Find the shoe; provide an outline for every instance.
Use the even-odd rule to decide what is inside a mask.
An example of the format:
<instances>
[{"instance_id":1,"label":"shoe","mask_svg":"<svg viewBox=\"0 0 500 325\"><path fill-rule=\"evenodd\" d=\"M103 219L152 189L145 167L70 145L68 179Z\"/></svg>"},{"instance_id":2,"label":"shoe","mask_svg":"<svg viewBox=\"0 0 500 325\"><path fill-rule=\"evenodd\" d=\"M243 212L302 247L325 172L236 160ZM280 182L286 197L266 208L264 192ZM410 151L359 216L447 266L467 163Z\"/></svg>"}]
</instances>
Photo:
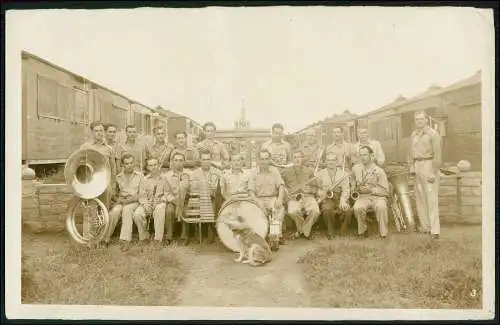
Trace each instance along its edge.
<instances>
[{"instance_id":1,"label":"shoe","mask_svg":"<svg viewBox=\"0 0 500 325\"><path fill-rule=\"evenodd\" d=\"M359 236L357 237L362 238L367 238L368 236L368 231L366 231L362 233L357 235Z\"/></svg>"},{"instance_id":2,"label":"shoe","mask_svg":"<svg viewBox=\"0 0 500 325\"><path fill-rule=\"evenodd\" d=\"M190 241L190 240L191 239L187 238L183 240L183 244L184 246L188 246Z\"/></svg>"},{"instance_id":3,"label":"shoe","mask_svg":"<svg viewBox=\"0 0 500 325\"><path fill-rule=\"evenodd\" d=\"M439 239L440 235L439 237L439 234L434 234L430 237L432 237L432 239Z\"/></svg>"},{"instance_id":4,"label":"shoe","mask_svg":"<svg viewBox=\"0 0 500 325\"><path fill-rule=\"evenodd\" d=\"M333 240L334 238L334 236L332 235L327 235L327 239L329 240Z\"/></svg>"},{"instance_id":5,"label":"shoe","mask_svg":"<svg viewBox=\"0 0 500 325\"><path fill-rule=\"evenodd\" d=\"M122 241L120 245L120 250L123 252L128 251L130 248L130 242L128 241Z\"/></svg>"},{"instance_id":6,"label":"shoe","mask_svg":"<svg viewBox=\"0 0 500 325\"><path fill-rule=\"evenodd\" d=\"M285 245L288 243L286 241L282 236L279 240L279 245Z\"/></svg>"},{"instance_id":7,"label":"shoe","mask_svg":"<svg viewBox=\"0 0 500 325\"><path fill-rule=\"evenodd\" d=\"M166 239L164 243L165 246L170 246L171 242L171 240L167 239Z\"/></svg>"},{"instance_id":8,"label":"shoe","mask_svg":"<svg viewBox=\"0 0 500 325\"><path fill-rule=\"evenodd\" d=\"M304 234L304 237L308 240L312 240L316 237L315 236L312 232L309 236L305 236Z\"/></svg>"}]
</instances>

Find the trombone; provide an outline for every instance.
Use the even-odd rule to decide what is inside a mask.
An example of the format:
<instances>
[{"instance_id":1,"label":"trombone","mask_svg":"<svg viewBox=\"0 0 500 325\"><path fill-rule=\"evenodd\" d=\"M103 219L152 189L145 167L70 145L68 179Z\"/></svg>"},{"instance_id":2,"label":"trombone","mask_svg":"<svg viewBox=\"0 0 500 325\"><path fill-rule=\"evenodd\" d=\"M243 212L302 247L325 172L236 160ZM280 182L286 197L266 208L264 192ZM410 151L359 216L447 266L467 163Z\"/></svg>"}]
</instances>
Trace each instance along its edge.
<instances>
[{"instance_id":1,"label":"trombone","mask_svg":"<svg viewBox=\"0 0 500 325\"><path fill-rule=\"evenodd\" d=\"M322 146L317 159L314 170L314 172L315 176L317 172L320 164L321 162L321 158L322 158L324 153L326 149L324 146Z\"/></svg>"}]
</instances>

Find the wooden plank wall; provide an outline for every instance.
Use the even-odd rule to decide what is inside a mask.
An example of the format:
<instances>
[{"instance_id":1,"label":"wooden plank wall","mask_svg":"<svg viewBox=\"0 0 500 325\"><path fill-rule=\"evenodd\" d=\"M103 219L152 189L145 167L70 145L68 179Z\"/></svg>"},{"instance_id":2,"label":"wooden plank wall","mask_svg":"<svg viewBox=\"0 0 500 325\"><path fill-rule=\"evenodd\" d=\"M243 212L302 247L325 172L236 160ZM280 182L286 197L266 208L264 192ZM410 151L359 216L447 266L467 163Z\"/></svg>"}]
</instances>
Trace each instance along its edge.
<instances>
[{"instance_id":1,"label":"wooden plank wall","mask_svg":"<svg viewBox=\"0 0 500 325\"><path fill-rule=\"evenodd\" d=\"M446 223L450 222L457 223L480 224L482 219L482 173L473 171L460 174L458 177L454 175L449 176L441 175L440 181L439 198L439 205L440 219L442 223ZM414 186L414 182L410 179L410 187L413 209L416 214L416 207L415 198L413 190Z\"/></svg>"},{"instance_id":2,"label":"wooden plank wall","mask_svg":"<svg viewBox=\"0 0 500 325\"><path fill-rule=\"evenodd\" d=\"M46 184L40 183L35 180L22 180L22 217L23 225L36 232L47 231L63 231L65 226L65 220L68 204L73 196L71 188L65 184ZM457 181L457 176L441 176L441 182L439 194L440 219L443 224L450 223L480 224L482 219L482 176L481 172L467 172L461 174ZM412 204L415 212L416 206L412 192ZM413 188L413 181L410 180L410 192ZM457 195L457 183L459 191Z\"/></svg>"},{"instance_id":3,"label":"wooden plank wall","mask_svg":"<svg viewBox=\"0 0 500 325\"><path fill-rule=\"evenodd\" d=\"M65 184L45 184L34 181L23 181L22 212L22 220L23 228L37 233L46 231L51 232L60 232L65 230L65 222L66 212L68 208L68 204L73 196L70 187Z\"/></svg>"}]
</instances>

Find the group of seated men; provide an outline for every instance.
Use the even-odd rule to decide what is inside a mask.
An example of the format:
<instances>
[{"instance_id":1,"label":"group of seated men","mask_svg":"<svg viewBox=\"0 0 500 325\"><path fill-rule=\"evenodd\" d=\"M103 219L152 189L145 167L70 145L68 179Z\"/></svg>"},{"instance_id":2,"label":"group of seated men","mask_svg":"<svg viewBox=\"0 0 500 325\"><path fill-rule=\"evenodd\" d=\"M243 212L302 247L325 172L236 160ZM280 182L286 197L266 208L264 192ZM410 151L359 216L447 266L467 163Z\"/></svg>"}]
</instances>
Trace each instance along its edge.
<instances>
[{"instance_id":1,"label":"group of seated men","mask_svg":"<svg viewBox=\"0 0 500 325\"><path fill-rule=\"evenodd\" d=\"M139 230L139 238L141 243L147 242L149 238L148 232L150 219L154 220L155 230L154 242L158 244L162 243L164 238L167 243L172 240L173 226L181 221L181 212L176 202L179 192L189 185L194 190L196 181L195 177L212 179L212 174L219 175L219 170L211 166L213 163L227 158L221 143L213 140L216 126L209 122L205 127L207 138L196 146L187 144L187 134L183 130L175 133L175 144L166 142L166 131L162 126L154 128L154 141L150 145L139 140L135 126L127 125L125 129L126 138L123 144L115 140L117 128L114 124L107 124L97 121L89 125L93 136L80 147L84 149L95 149L109 159L111 170L111 183L109 187L99 198L110 211L111 226L103 241L107 244L121 217L122 225L120 237L122 241L122 249L128 250L131 238L132 226L134 222ZM187 244L189 240L190 225L183 223L181 239ZM192 174L189 181L186 177L183 181L184 171ZM84 237L88 227L84 221ZM209 235L213 236L213 229L209 228Z\"/></svg>"},{"instance_id":2,"label":"group of seated men","mask_svg":"<svg viewBox=\"0 0 500 325\"><path fill-rule=\"evenodd\" d=\"M259 151L257 168L248 172L243 169L244 157L239 154L229 155L223 144L213 139L216 126L208 122L204 127L207 138L195 147L186 146L184 132L176 133L177 145L168 144L165 140L165 129L155 128L155 142L145 149L134 150L129 140L129 133L134 133L133 127L127 127L127 144L132 147L121 151L119 156L112 148L110 139L103 134L114 127L96 123L91 126L95 139L87 146L96 147L109 156L111 161L116 160L114 181L110 193L109 212L111 223L103 242L108 243L120 218L122 224L120 234L122 250L128 250L131 242L133 223L138 228L139 242L143 244L150 240L149 221L154 221L154 236L151 241L156 245L168 245L172 242L175 225L181 222L182 232L180 238L185 244L189 243L191 226L182 219L187 214L198 214L216 218L217 209L214 202L218 183L224 200L237 196L247 196L257 200L269 218L269 240L272 250L276 251L286 242L283 234L285 214L294 221L296 229L291 238L303 237L313 239L312 228L321 214L327 227L327 238L333 239L335 219L343 220L341 232L345 232L353 214L357 220L359 236L367 236L366 211L372 208L378 221L381 238L387 236L388 215L387 210L388 181L385 172L374 161L380 155L369 145L361 145L358 151L359 161L349 172L345 168L345 161L333 150L326 150L325 159L326 167L317 173L311 164L311 151L307 144L290 154L294 162L286 167L276 167L276 146L282 139L274 134L280 126L273 126L273 139ZM209 242L214 242L215 230L213 222L207 228ZM359 193L359 198L352 204L351 194L354 189ZM143 162L137 159L144 160L146 172L143 177ZM145 157L136 152L146 152Z\"/></svg>"},{"instance_id":3,"label":"group of seated men","mask_svg":"<svg viewBox=\"0 0 500 325\"><path fill-rule=\"evenodd\" d=\"M288 195L287 213L295 222L297 230L293 236L313 239L313 234L311 230L321 214L327 227L327 239L332 239L334 235L334 226L337 221L342 221L340 232L345 233L353 215L357 221L359 237L367 237L367 227L366 216L369 211L374 212L379 228L380 236L386 239L388 232L388 210L389 182L386 174L382 166L385 162L385 156L379 141L370 139L366 128L358 128L358 143L349 143L344 141L342 128L333 129L334 142L325 148L317 144L315 131L307 131L305 141L298 149L293 151L288 143L283 140L283 126L277 123L272 128L272 139L264 144L264 148L270 151L274 164L282 166L280 170ZM358 194L354 200L351 195L354 191Z\"/></svg>"}]
</instances>

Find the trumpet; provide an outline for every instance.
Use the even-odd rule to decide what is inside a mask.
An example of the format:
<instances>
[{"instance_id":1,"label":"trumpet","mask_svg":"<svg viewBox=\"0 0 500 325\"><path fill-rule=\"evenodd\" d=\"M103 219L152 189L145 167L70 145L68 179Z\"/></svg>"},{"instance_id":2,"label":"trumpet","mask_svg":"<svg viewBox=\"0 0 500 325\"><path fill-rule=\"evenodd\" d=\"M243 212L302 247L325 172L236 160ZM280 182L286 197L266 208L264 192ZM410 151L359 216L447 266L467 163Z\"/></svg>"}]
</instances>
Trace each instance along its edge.
<instances>
[{"instance_id":1,"label":"trumpet","mask_svg":"<svg viewBox=\"0 0 500 325\"><path fill-rule=\"evenodd\" d=\"M346 174L335 183L333 184L329 190L327 190L326 195L327 198L331 199L334 197L334 193L333 190L339 186L344 180L350 176L349 174Z\"/></svg>"}]
</instances>

